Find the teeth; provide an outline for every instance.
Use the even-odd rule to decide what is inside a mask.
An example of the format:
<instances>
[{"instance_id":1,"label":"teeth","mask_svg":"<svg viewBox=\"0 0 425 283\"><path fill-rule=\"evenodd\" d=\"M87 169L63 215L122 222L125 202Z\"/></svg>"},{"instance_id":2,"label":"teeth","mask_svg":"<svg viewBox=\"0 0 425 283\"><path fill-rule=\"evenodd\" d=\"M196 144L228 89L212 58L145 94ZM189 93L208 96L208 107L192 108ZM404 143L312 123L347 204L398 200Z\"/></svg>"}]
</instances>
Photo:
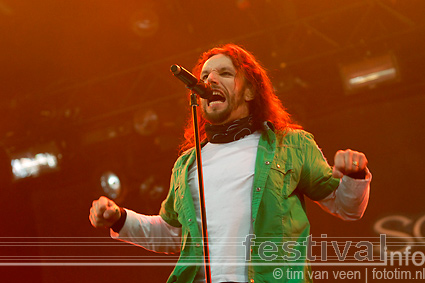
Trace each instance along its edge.
<instances>
[{"instance_id":1,"label":"teeth","mask_svg":"<svg viewBox=\"0 0 425 283\"><path fill-rule=\"evenodd\" d=\"M213 101L208 104L210 105L222 103L224 102L221 101Z\"/></svg>"},{"instance_id":2,"label":"teeth","mask_svg":"<svg viewBox=\"0 0 425 283\"><path fill-rule=\"evenodd\" d=\"M223 97L223 95L218 91L213 91L213 95L215 95Z\"/></svg>"},{"instance_id":3,"label":"teeth","mask_svg":"<svg viewBox=\"0 0 425 283\"><path fill-rule=\"evenodd\" d=\"M213 90L212 96L208 101L208 106L211 105L221 103L225 102L222 100L225 100L224 96L221 92L217 90Z\"/></svg>"}]
</instances>

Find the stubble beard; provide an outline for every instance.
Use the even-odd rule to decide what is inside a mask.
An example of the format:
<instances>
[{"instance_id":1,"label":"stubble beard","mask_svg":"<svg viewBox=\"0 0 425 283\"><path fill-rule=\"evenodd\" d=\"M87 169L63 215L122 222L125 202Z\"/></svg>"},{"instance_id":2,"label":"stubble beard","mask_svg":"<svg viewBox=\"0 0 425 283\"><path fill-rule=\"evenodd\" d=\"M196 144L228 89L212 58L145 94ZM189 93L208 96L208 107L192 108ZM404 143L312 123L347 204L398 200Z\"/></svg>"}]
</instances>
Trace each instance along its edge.
<instances>
[{"instance_id":1,"label":"stubble beard","mask_svg":"<svg viewBox=\"0 0 425 283\"><path fill-rule=\"evenodd\" d=\"M206 112L206 111L204 107L202 107L202 114L203 116L209 123L217 125L222 124L230 117L231 113L231 112L229 105L226 109L219 111Z\"/></svg>"}]
</instances>

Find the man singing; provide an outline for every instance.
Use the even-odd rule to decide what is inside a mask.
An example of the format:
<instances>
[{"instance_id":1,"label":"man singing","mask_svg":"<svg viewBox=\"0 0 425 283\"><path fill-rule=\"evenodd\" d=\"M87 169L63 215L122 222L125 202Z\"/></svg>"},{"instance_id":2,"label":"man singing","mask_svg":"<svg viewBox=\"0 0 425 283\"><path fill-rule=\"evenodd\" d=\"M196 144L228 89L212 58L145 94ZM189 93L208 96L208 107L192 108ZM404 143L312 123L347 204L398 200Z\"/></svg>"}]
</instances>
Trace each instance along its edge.
<instances>
[{"instance_id":1,"label":"man singing","mask_svg":"<svg viewBox=\"0 0 425 283\"><path fill-rule=\"evenodd\" d=\"M292 122L275 93L266 72L252 54L237 45L228 44L203 53L193 71L196 76L212 87L214 95L209 100L200 98L201 114L199 120L202 148L203 172L212 282L310 282L307 272L310 268L306 261L306 239L310 234L310 228L305 209L305 196L316 202L326 211L344 220L356 220L361 218L367 206L371 176L367 166L365 154L351 150L338 151L335 156L333 169L329 166L311 135ZM170 190L160 209L159 215L147 216L119 207L112 201L104 197L94 201L90 213L90 221L95 228L111 228L111 237L127 241L153 251L169 253L180 252L179 260L167 282L205 282L198 187L198 181L192 128L189 122L179 156L172 171ZM288 269L306 274L303 278L285 278L285 273ZM264 249L260 248L262 243L277 247L264 254ZM278 266L283 272L283 277L277 278L273 272Z\"/></svg>"}]
</instances>

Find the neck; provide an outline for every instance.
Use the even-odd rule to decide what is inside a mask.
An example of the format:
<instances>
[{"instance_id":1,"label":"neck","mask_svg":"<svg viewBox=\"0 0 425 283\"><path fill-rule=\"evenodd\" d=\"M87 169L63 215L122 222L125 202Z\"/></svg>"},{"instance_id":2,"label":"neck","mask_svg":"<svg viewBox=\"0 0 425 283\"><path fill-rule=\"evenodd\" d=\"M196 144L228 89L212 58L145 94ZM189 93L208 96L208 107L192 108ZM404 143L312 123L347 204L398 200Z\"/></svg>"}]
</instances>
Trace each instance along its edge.
<instances>
[{"instance_id":1,"label":"neck","mask_svg":"<svg viewBox=\"0 0 425 283\"><path fill-rule=\"evenodd\" d=\"M255 132L255 129L253 125L252 116L241 118L225 124L216 125L208 124L205 125L205 129L207 136L209 142L216 143L225 143L235 141Z\"/></svg>"}]
</instances>

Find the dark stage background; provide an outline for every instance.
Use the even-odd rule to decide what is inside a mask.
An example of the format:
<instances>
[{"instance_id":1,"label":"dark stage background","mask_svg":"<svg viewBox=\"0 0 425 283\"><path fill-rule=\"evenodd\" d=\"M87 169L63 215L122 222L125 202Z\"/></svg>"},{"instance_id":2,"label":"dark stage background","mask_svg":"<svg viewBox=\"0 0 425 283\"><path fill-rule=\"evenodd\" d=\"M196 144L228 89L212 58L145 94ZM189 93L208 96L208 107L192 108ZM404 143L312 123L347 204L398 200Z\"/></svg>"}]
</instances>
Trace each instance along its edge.
<instances>
[{"instance_id":1,"label":"dark stage background","mask_svg":"<svg viewBox=\"0 0 425 283\"><path fill-rule=\"evenodd\" d=\"M376 242L381 233L393 238L391 249L401 251L411 246L419 265L386 266L388 271L422 271L425 265L419 261L424 253L425 218L423 186L425 132L424 128L425 82L425 2L417 0L321 1L294 0L182 1L172 0L150 1L58 1L0 0L0 114L0 224L0 282L165 282L176 258L154 254L143 249L111 240L107 231L93 229L87 219L91 202L103 194L99 177L108 170L118 175L125 193L116 203L145 214L156 214L166 193L171 171L186 119L190 118L185 87L168 72L171 64L180 64L190 69L200 53L218 44L230 42L241 44L254 53L269 71L277 93L294 118L313 135L331 164L336 150L349 148L364 152L368 158L373 177L369 206L362 221L344 222L327 214L309 200L307 207L315 237L325 234L331 239L358 241L368 238ZM393 82L376 84L351 92L344 87L341 67L371 59L389 53L395 59L398 75ZM11 159L34 150L57 151L60 169L18 180L12 178ZM350 282L380 281L411 282L407 279L374 279L371 266L312 266L315 271L360 270L362 276ZM140 259L150 256L154 266L137 265ZM328 278L317 282L339 282L343 279Z\"/></svg>"}]
</instances>

